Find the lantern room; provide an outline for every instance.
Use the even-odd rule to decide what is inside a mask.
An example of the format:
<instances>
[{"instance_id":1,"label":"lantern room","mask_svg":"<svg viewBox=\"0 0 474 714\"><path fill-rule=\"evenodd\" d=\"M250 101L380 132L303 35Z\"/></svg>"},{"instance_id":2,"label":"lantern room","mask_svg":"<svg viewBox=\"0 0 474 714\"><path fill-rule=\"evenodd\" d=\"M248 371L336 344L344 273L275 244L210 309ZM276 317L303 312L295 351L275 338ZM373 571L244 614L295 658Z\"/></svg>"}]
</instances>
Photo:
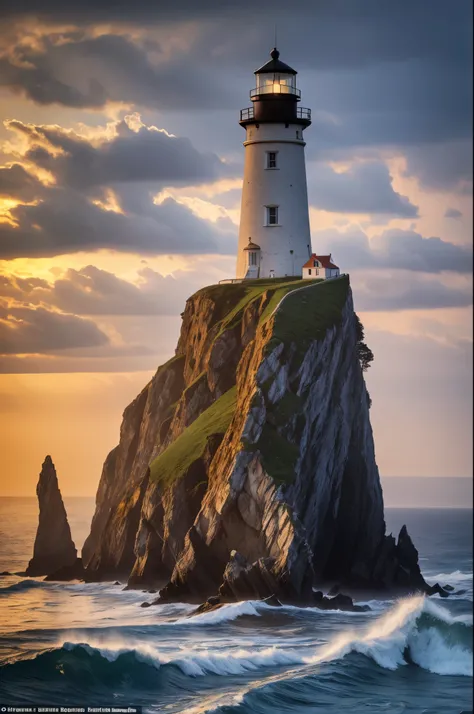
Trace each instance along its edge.
<instances>
[{"instance_id":1,"label":"lantern room","mask_svg":"<svg viewBox=\"0 0 474 714\"><path fill-rule=\"evenodd\" d=\"M260 95L271 94L275 94L279 95L283 94L292 95L299 100L302 92L296 88L296 76L297 72L288 65L279 60L279 52L275 47L271 53L271 60L266 63L255 72L256 80L256 87L250 93L250 97L252 101L257 100Z\"/></svg>"},{"instance_id":2,"label":"lantern room","mask_svg":"<svg viewBox=\"0 0 474 714\"><path fill-rule=\"evenodd\" d=\"M240 119L241 125L245 127L250 123L269 123L299 124L305 128L311 124L311 113L309 109L297 107L297 103L301 100L301 92L296 85L296 70L280 60L280 52L275 48L270 53L271 59L255 71L256 85L250 92L250 96L253 106L241 110Z\"/></svg>"}]
</instances>

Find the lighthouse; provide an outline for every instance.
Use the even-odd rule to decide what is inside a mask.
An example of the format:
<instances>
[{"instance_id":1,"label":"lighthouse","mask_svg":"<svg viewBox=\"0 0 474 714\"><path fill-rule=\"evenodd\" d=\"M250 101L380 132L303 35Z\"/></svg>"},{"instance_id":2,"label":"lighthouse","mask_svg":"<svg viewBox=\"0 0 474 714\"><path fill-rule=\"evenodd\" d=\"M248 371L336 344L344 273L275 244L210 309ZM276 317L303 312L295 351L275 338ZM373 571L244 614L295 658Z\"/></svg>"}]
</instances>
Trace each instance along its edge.
<instances>
[{"instance_id":1,"label":"lighthouse","mask_svg":"<svg viewBox=\"0 0 474 714\"><path fill-rule=\"evenodd\" d=\"M237 279L252 279L301 275L302 267L312 255L307 190L303 132L311 123L311 109L299 107L301 92L296 85L296 70L281 61L279 51L274 47L267 63L255 71L256 85L250 92L251 106L240 111L240 125L246 130L244 172L237 263Z\"/></svg>"}]
</instances>

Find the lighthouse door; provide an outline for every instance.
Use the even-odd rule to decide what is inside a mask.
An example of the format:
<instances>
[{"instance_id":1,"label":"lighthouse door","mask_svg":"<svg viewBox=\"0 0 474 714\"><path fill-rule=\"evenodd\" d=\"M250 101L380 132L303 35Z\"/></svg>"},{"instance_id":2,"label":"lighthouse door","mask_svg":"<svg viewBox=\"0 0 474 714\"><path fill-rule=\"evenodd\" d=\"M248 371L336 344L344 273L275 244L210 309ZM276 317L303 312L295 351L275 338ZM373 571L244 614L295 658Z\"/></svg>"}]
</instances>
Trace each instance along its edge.
<instances>
[{"instance_id":1,"label":"lighthouse door","mask_svg":"<svg viewBox=\"0 0 474 714\"><path fill-rule=\"evenodd\" d=\"M246 279L255 278L255 279L259 277L259 251L255 250L256 251L249 250L247 253L248 257L248 261L247 272L245 277Z\"/></svg>"}]
</instances>

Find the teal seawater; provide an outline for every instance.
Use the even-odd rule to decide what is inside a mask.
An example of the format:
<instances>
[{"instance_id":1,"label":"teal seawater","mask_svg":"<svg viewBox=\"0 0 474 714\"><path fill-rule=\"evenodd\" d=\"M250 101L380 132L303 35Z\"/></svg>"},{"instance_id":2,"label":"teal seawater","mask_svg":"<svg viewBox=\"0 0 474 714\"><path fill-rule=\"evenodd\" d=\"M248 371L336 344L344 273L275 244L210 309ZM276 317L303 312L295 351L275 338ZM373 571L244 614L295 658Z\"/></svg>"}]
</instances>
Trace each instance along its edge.
<instances>
[{"instance_id":1,"label":"teal seawater","mask_svg":"<svg viewBox=\"0 0 474 714\"><path fill-rule=\"evenodd\" d=\"M272 608L255 601L242 602L190 619L191 606L184 604L139 608L140 603L154 596L138 591L125 591L117 584L49 583L16 575L0 577L0 705L142 705L146 712L201 714L402 714L458 714L472 711L472 512L468 510L386 510L387 528L395 533L405 522L420 552L422 570L429 582L451 583L458 593L448 599L415 597L389 601L370 601L370 613L340 613L293 607ZM24 568L31 554L37 520L37 499L0 499L0 570L18 571ZM65 499L74 539L80 548L88 530L94 505L93 499Z\"/></svg>"}]
</instances>

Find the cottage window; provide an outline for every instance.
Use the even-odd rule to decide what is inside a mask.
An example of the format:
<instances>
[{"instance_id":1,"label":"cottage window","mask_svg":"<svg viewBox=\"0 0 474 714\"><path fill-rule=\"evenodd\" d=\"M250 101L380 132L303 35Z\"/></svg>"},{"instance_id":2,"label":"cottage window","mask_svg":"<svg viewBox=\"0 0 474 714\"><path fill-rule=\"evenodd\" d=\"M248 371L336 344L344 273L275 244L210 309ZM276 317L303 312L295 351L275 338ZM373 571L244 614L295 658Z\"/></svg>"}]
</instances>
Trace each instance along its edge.
<instances>
[{"instance_id":1,"label":"cottage window","mask_svg":"<svg viewBox=\"0 0 474 714\"><path fill-rule=\"evenodd\" d=\"M314 260L314 267L318 267L319 265L318 261L316 260Z\"/></svg>"},{"instance_id":2,"label":"cottage window","mask_svg":"<svg viewBox=\"0 0 474 714\"><path fill-rule=\"evenodd\" d=\"M277 167L277 152L267 152L266 155L267 161L266 168L269 169L276 169Z\"/></svg>"},{"instance_id":3,"label":"cottage window","mask_svg":"<svg viewBox=\"0 0 474 714\"><path fill-rule=\"evenodd\" d=\"M315 274L318 275L319 275L319 268L316 268L315 270Z\"/></svg>"},{"instance_id":4,"label":"cottage window","mask_svg":"<svg viewBox=\"0 0 474 714\"><path fill-rule=\"evenodd\" d=\"M266 209L266 224L269 226L278 225L278 206L267 206Z\"/></svg>"},{"instance_id":5,"label":"cottage window","mask_svg":"<svg viewBox=\"0 0 474 714\"><path fill-rule=\"evenodd\" d=\"M311 269L308 269L308 274L311 275L312 271Z\"/></svg>"}]
</instances>

